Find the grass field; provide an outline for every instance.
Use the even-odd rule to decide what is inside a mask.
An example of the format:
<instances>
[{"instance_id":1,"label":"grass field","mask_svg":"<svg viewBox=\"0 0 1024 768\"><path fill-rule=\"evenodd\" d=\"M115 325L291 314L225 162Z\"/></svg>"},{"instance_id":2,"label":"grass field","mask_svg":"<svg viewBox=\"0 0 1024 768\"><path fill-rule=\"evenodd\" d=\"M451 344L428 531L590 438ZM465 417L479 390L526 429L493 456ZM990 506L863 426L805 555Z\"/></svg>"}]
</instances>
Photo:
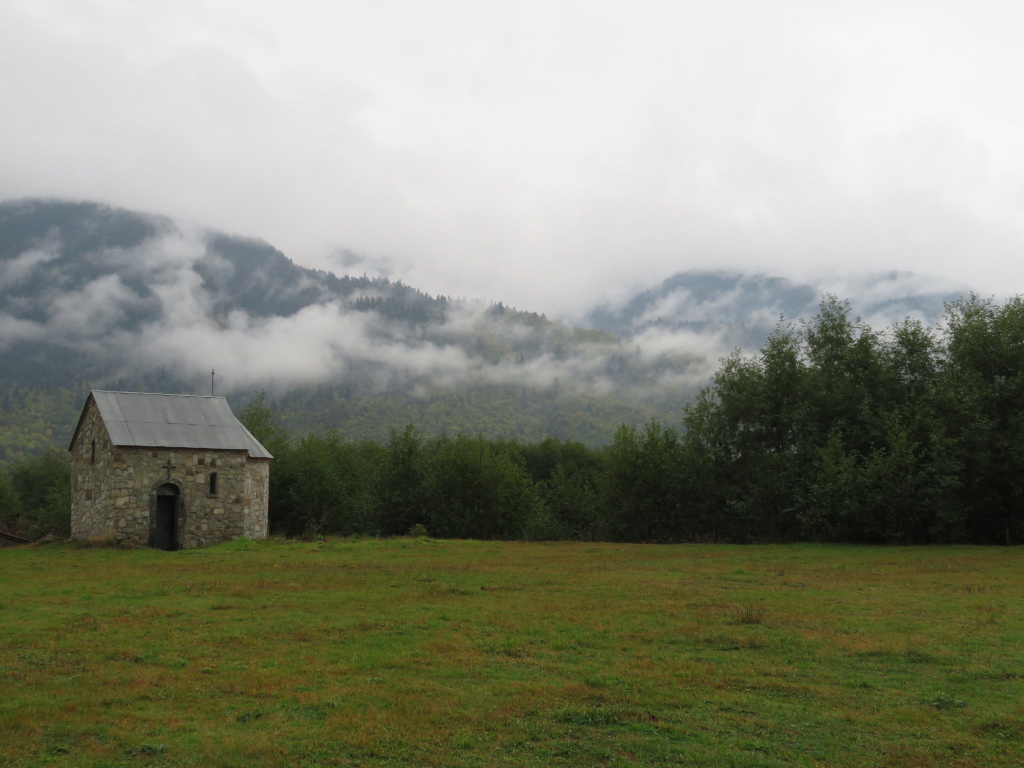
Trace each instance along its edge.
<instances>
[{"instance_id":1,"label":"grass field","mask_svg":"<svg viewBox=\"0 0 1024 768\"><path fill-rule=\"evenodd\" d=\"M1024 548L875 548L798 545L746 547L496 543L403 539L236 543L180 553L86 549L56 544L0 550L0 765L308 766L381 765L1024 766Z\"/></svg>"}]
</instances>

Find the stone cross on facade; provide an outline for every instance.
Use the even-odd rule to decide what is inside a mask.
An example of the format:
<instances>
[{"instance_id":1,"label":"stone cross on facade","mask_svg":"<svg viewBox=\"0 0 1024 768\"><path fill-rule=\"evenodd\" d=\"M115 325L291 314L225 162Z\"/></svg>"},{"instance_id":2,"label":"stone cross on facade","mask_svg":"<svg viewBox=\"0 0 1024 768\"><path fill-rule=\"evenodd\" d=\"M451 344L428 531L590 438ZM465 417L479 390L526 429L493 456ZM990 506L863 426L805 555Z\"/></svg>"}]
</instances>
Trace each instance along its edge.
<instances>
[{"instance_id":1,"label":"stone cross on facade","mask_svg":"<svg viewBox=\"0 0 1024 768\"><path fill-rule=\"evenodd\" d=\"M169 452L167 464L162 467L167 469L167 479L170 480L171 478L171 471L174 466L172 462L172 454Z\"/></svg>"}]
</instances>

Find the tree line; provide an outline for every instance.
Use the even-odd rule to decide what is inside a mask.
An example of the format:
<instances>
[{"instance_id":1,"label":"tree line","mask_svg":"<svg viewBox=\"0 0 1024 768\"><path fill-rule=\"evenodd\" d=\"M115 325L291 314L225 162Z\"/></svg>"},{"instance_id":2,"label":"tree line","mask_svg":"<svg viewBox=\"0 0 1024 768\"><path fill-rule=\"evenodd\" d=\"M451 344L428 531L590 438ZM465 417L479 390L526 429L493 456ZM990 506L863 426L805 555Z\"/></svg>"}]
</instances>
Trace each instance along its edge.
<instances>
[{"instance_id":1,"label":"tree line","mask_svg":"<svg viewBox=\"0 0 1024 768\"><path fill-rule=\"evenodd\" d=\"M271 527L285 533L321 532L396 535L419 529L441 537L568 539L631 541L815 541L918 544L939 542L1018 543L1024 536L1024 301L1018 297L1001 304L974 295L950 304L937 328L910 319L879 332L852 316L849 303L826 295L811 321L779 325L756 354L736 352L724 359L711 382L684 411L683 427L679 432L652 421L642 428L623 425L603 449L551 438L531 445L465 436L424 438L412 427L393 433L385 444L347 442L336 431L292 441L273 427L272 413L258 400L245 413L250 426L277 457L271 476Z\"/></svg>"},{"instance_id":2,"label":"tree line","mask_svg":"<svg viewBox=\"0 0 1024 768\"><path fill-rule=\"evenodd\" d=\"M1011 544L1021 541L1024 470L1024 301L1017 297L1002 304L974 296L949 304L937 329L909 319L880 333L850 316L849 304L826 296L815 319L796 327L779 325L756 356L731 355L686 414L682 473L692 516L733 538L788 539L891 543L970 542Z\"/></svg>"},{"instance_id":3,"label":"tree line","mask_svg":"<svg viewBox=\"0 0 1024 768\"><path fill-rule=\"evenodd\" d=\"M70 463L68 455L61 451L51 450L39 456L0 466L0 530L31 539L37 539L47 535L62 538L70 537Z\"/></svg>"},{"instance_id":4,"label":"tree line","mask_svg":"<svg viewBox=\"0 0 1024 768\"><path fill-rule=\"evenodd\" d=\"M270 475L270 530L288 536L326 534L393 536L418 533L455 538L602 540L633 542L722 541L816 541L917 544L940 542L1019 543L1024 535L1024 302L1018 297L1001 304L974 296L949 304L943 321L935 328L910 319L879 332L852 316L848 303L826 295L814 319L796 324L780 323L756 355L737 351L724 359L710 383L685 410L681 431L653 421L640 428L623 424L602 449L552 437L532 444L463 435L425 437L412 426L391 433L387 442L350 441L334 430L294 438L282 429L262 396L243 409L242 421L275 456ZM36 531L65 524L55 511L66 499L66 469L50 454L0 470L0 523L16 514Z\"/></svg>"}]
</instances>

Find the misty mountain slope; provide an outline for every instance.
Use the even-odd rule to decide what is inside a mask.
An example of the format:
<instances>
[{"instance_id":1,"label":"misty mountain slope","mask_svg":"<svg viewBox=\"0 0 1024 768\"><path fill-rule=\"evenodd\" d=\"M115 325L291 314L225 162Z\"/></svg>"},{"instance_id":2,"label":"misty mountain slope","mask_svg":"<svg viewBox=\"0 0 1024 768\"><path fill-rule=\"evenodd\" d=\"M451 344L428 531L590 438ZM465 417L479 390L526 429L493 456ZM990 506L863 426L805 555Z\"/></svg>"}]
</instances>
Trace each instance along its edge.
<instances>
[{"instance_id":1,"label":"misty mountain slope","mask_svg":"<svg viewBox=\"0 0 1024 768\"><path fill-rule=\"evenodd\" d=\"M421 313L439 319L446 299L430 297L409 287L380 278L343 277L298 266L277 249L261 241L187 227L160 216L110 208L96 203L40 200L23 200L0 203L0 299L6 312L21 319L45 322L50 304L59 297L78 292L84 300L106 289L124 312L115 324L128 327L157 318L160 308L159 291L175 279L189 285L197 282L208 311L215 316L239 309L255 316L289 316L308 306L332 300L355 299L354 308L360 309L359 297L368 296L419 308ZM373 306L387 315L388 304Z\"/></svg>"},{"instance_id":2,"label":"misty mountain slope","mask_svg":"<svg viewBox=\"0 0 1024 768\"><path fill-rule=\"evenodd\" d=\"M716 272L683 272L617 306L594 309L584 329L503 305L433 296L385 278L342 276L301 267L266 242L206 230L161 217L81 202L26 200L0 203L0 448L12 455L65 441L88 388L208 393L210 369L217 369L218 391L241 404L264 389L293 429L339 428L351 437L380 439L412 421L427 433L468 431L529 440L549 435L597 443L609 440L620 422L640 423L654 415L668 424L678 423L681 408L710 377L720 357L734 347L758 348L782 314L793 319L815 313L822 286L798 285L783 279ZM941 314L941 297L909 276L892 274L854 285L875 315L917 312L929 320Z\"/></svg>"},{"instance_id":3,"label":"misty mountain slope","mask_svg":"<svg viewBox=\"0 0 1024 768\"><path fill-rule=\"evenodd\" d=\"M823 294L830 293L850 300L856 313L868 324L880 330L911 316L933 325L942 318L945 303L953 301L968 292L966 288L942 283L909 273L893 272L863 276L854 280L799 284L783 278L723 271L690 270L673 275L660 284L616 305L598 306L585 315L582 324L625 337L635 337L653 329L687 329L701 334L718 333L729 346L753 349L760 346L782 317L787 323L814 317Z\"/></svg>"},{"instance_id":4,"label":"misty mountain slope","mask_svg":"<svg viewBox=\"0 0 1024 768\"><path fill-rule=\"evenodd\" d=\"M672 412L707 377L706 354L662 343L650 346L627 343L604 331L578 328L502 305L435 297L384 278L341 276L300 267L266 243L186 226L162 217L113 209L93 203L34 200L0 203L0 392L8 406L0 416L0 441L36 448L41 415L52 411L58 444L88 387L208 392L210 368L218 371L219 392L247 397L256 389L285 400L291 425L332 426L379 438L383 426L402 428L407 420L428 421L431 429L519 435L518 420L537 438L585 421L572 416L576 408L610 436L623 413L640 422L670 403ZM319 402L315 419L289 404ZM374 419L375 409L392 415Z\"/></svg>"},{"instance_id":5,"label":"misty mountain slope","mask_svg":"<svg viewBox=\"0 0 1024 768\"><path fill-rule=\"evenodd\" d=\"M673 350L623 349L619 339L601 331L577 329L536 314L498 305L433 297L405 285L382 278L341 276L300 267L267 243L186 227L160 217L115 210L95 204L52 201L19 201L0 205L0 348L14 369L45 363L70 373L122 378L160 368L186 380L205 375L210 368L220 368L227 386L283 387L337 381L375 391L401 383L409 387L450 386L471 382L547 387L558 377L566 387L579 386L598 393L616 389L623 380L659 379L668 371L690 365L702 357Z\"/></svg>"}]
</instances>

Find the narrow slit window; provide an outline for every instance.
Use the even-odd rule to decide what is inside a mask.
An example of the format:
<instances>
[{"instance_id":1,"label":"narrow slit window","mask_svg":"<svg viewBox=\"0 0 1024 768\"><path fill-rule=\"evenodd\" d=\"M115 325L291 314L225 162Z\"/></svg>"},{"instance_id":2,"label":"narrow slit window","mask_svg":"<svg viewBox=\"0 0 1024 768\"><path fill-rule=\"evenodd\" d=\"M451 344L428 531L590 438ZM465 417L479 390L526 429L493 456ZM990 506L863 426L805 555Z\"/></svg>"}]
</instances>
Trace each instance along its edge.
<instances>
[{"instance_id":1,"label":"narrow slit window","mask_svg":"<svg viewBox=\"0 0 1024 768\"><path fill-rule=\"evenodd\" d=\"M96 460L96 442L94 439L91 443L91 456L90 463L95 466Z\"/></svg>"},{"instance_id":2,"label":"narrow slit window","mask_svg":"<svg viewBox=\"0 0 1024 768\"><path fill-rule=\"evenodd\" d=\"M212 496L217 494L218 476L218 472L211 472L209 475L209 489L208 493Z\"/></svg>"}]
</instances>

